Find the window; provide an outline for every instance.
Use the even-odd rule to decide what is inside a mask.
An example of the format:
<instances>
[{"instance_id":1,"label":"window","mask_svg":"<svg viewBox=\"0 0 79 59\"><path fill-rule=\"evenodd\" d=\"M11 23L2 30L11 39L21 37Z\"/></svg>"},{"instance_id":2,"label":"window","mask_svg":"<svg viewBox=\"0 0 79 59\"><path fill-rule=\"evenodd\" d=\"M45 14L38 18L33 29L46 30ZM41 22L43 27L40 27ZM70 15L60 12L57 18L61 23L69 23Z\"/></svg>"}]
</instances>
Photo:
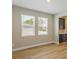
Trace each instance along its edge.
<instances>
[{"instance_id":1,"label":"window","mask_svg":"<svg viewBox=\"0 0 79 59\"><path fill-rule=\"evenodd\" d=\"M38 17L38 35L43 35L48 34L48 18L40 17Z\"/></svg>"},{"instance_id":2,"label":"window","mask_svg":"<svg viewBox=\"0 0 79 59\"><path fill-rule=\"evenodd\" d=\"M22 27L22 36L28 36L35 35L35 16L23 15L21 15L22 19L21 17Z\"/></svg>"}]
</instances>

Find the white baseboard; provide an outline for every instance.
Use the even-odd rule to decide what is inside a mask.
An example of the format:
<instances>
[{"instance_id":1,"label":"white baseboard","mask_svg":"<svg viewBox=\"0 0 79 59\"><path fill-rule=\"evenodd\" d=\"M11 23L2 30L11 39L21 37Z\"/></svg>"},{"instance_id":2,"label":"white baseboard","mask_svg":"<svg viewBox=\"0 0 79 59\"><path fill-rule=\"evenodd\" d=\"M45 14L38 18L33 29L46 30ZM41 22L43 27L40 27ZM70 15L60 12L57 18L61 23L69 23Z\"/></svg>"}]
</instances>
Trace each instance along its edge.
<instances>
[{"instance_id":1,"label":"white baseboard","mask_svg":"<svg viewBox=\"0 0 79 59\"><path fill-rule=\"evenodd\" d=\"M12 49L13 52L16 51L22 50L34 47L47 44L56 43L52 41L49 42L39 43L39 44L27 46L22 47L14 49Z\"/></svg>"}]
</instances>

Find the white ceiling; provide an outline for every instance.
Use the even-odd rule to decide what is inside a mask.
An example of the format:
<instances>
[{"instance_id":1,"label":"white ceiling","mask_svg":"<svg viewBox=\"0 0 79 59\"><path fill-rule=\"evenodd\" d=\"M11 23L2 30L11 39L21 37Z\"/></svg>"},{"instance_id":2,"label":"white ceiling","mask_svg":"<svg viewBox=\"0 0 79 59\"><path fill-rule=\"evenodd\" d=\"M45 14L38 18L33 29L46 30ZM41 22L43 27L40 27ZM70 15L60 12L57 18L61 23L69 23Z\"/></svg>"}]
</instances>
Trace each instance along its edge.
<instances>
[{"instance_id":1,"label":"white ceiling","mask_svg":"<svg viewBox=\"0 0 79 59\"><path fill-rule=\"evenodd\" d=\"M67 0L51 0L51 2L49 3L45 0L13 0L12 3L14 5L22 7L27 8L34 10L40 11L48 13L53 14L64 12L68 11L67 10Z\"/></svg>"}]
</instances>

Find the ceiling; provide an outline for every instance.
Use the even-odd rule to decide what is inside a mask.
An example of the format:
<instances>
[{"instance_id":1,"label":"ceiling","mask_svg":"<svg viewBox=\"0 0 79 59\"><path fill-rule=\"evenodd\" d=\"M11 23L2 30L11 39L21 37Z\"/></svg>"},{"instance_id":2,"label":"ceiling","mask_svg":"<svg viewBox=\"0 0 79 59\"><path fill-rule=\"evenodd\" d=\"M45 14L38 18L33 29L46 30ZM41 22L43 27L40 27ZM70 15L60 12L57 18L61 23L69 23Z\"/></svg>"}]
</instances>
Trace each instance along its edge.
<instances>
[{"instance_id":1,"label":"ceiling","mask_svg":"<svg viewBox=\"0 0 79 59\"><path fill-rule=\"evenodd\" d=\"M67 10L67 0L50 0L52 1L48 3L46 0L13 0L12 3L14 5L26 8L38 11L45 12L50 14L54 14L64 12L68 11Z\"/></svg>"}]
</instances>

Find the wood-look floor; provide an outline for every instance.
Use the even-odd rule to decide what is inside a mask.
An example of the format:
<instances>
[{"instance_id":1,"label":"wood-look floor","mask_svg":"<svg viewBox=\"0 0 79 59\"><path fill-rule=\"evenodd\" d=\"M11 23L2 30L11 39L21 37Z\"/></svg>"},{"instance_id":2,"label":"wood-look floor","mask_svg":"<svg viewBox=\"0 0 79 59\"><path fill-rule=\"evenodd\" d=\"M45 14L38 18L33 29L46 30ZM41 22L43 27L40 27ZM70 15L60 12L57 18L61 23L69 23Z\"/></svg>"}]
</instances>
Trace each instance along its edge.
<instances>
[{"instance_id":1,"label":"wood-look floor","mask_svg":"<svg viewBox=\"0 0 79 59\"><path fill-rule=\"evenodd\" d=\"M24 50L15 52L13 52L13 57L11 58L16 59L67 59L67 54L66 56L67 52L67 47L66 43L61 43L60 45L52 44L41 46L37 47Z\"/></svg>"}]
</instances>

